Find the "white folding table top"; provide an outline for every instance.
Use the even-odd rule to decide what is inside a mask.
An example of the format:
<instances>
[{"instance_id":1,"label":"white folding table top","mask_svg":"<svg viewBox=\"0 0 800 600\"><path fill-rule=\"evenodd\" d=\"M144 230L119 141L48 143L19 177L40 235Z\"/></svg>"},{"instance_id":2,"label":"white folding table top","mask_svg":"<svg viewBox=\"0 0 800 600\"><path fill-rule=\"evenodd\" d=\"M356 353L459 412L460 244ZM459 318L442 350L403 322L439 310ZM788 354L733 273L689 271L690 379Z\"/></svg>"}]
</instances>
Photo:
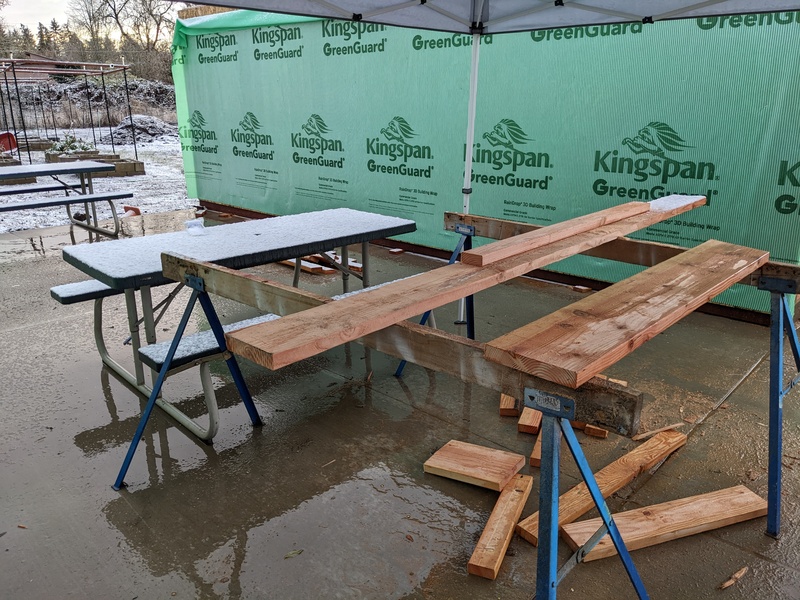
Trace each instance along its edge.
<instances>
[{"instance_id":1,"label":"white folding table top","mask_svg":"<svg viewBox=\"0 0 800 600\"><path fill-rule=\"evenodd\" d=\"M221 225L203 228L202 235L192 235L188 230L67 247L62 250L64 260L98 280L116 289L138 288L142 286L155 286L171 282L162 275L161 253L168 252L183 255L199 261L213 262L231 268L240 269L329 250L342 246L412 232L416 229L415 221L345 208L332 209Z\"/></svg>"}]
</instances>

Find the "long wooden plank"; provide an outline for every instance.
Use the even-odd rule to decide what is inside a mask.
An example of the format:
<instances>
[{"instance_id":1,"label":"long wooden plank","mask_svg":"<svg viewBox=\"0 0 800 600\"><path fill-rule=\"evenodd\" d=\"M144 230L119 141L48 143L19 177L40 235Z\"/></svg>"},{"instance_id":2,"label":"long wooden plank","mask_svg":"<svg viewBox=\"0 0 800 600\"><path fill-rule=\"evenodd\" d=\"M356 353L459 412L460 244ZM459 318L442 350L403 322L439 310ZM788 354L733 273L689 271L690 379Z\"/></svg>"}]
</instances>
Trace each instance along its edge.
<instances>
[{"instance_id":1,"label":"long wooden plank","mask_svg":"<svg viewBox=\"0 0 800 600\"><path fill-rule=\"evenodd\" d=\"M514 528L519 518L531 491L533 483L533 478L526 475L516 475L503 489L468 563L468 573L494 580L496 578L514 532Z\"/></svg>"},{"instance_id":2,"label":"long wooden plank","mask_svg":"<svg viewBox=\"0 0 800 600\"><path fill-rule=\"evenodd\" d=\"M649 267L685 252L685 248L668 244L638 240L623 237L584 251L580 254L631 264ZM518 222L477 215L452 212L445 212L444 219L445 230L454 231L457 225L468 225L474 227L477 236L500 240L541 229L545 226ZM738 283L757 287L759 278L763 276L794 280L800 288L800 266L771 260Z\"/></svg>"},{"instance_id":3,"label":"long wooden plank","mask_svg":"<svg viewBox=\"0 0 800 600\"><path fill-rule=\"evenodd\" d=\"M768 252L711 240L692 249L494 340L486 344L486 358L569 387L575 388L613 364L768 261Z\"/></svg>"},{"instance_id":4,"label":"long wooden plank","mask_svg":"<svg viewBox=\"0 0 800 600\"><path fill-rule=\"evenodd\" d=\"M295 315L258 326L241 329L228 337L230 350L272 370L297 362L447 303L478 292L526 273L655 223L705 203L705 197L681 196L651 202L650 211L494 263L486 267L476 267L459 263L446 266Z\"/></svg>"},{"instance_id":5,"label":"long wooden plank","mask_svg":"<svg viewBox=\"0 0 800 600\"><path fill-rule=\"evenodd\" d=\"M431 456L423 465L425 472L434 474L498 491L502 490L519 470L524 466L525 460L524 456L506 451L490 448L456 440L451 440Z\"/></svg>"},{"instance_id":6,"label":"long wooden plank","mask_svg":"<svg viewBox=\"0 0 800 600\"><path fill-rule=\"evenodd\" d=\"M636 477L662 460L678 448L684 445L687 439L686 435L673 431L666 431L656 435L633 450L595 473L595 479L604 498L608 497L632 481ZM585 483L581 483L559 497L559 527L574 521L595 506ZM538 544L539 513L537 512L518 523L516 530L519 535L534 545Z\"/></svg>"},{"instance_id":7,"label":"long wooden plank","mask_svg":"<svg viewBox=\"0 0 800 600\"><path fill-rule=\"evenodd\" d=\"M629 551L658 544L763 516L767 514L767 501L742 485L628 511L613 515L614 520ZM573 550L577 550L590 539L600 526L602 519L597 518L562 526L562 536ZM584 558L586 562L616 555L616 550L610 538L607 534Z\"/></svg>"},{"instance_id":8,"label":"long wooden plank","mask_svg":"<svg viewBox=\"0 0 800 600\"><path fill-rule=\"evenodd\" d=\"M485 266L492 263L563 239L649 211L650 207L649 203L643 202L630 202L541 228L527 233L502 240L471 250L462 252L460 259L463 263L476 266Z\"/></svg>"}]
</instances>

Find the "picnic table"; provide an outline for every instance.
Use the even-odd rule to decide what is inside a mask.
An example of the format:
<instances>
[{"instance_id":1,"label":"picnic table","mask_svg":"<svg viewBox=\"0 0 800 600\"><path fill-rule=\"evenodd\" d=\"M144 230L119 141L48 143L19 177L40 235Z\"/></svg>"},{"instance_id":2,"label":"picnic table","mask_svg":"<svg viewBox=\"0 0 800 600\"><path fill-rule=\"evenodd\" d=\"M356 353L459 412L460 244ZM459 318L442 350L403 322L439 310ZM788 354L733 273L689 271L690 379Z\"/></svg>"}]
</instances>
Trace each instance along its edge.
<instances>
[{"instance_id":1,"label":"picnic table","mask_svg":"<svg viewBox=\"0 0 800 600\"><path fill-rule=\"evenodd\" d=\"M28 186L0 189L0 196L24 195L63 191L65 196L44 197L21 201L0 203L0 212L5 212L59 206L65 206L69 219L72 224L96 233L111 237L118 237L120 227L114 201L129 198L134 195L129 192L94 193L92 178L93 173L112 171L116 168L113 164L87 160L79 160L70 162L18 165L7 166L0 168L0 181L42 177L48 177L52 180L45 184L36 184ZM98 226L96 202L109 202L114 222L113 231ZM70 207L75 204L84 204L85 221L77 219L72 214ZM61 178L68 175L75 175L79 178L77 183L66 181ZM89 210L91 204L91 215Z\"/></svg>"},{"instance_id":2,"label":"picnic table","mask_svg":"<svg viewBox=\"0 0 800 600\"><path fill-rule=\"evenodd\" d=\"M63 304L95 299L94 324L95 338L103 363L146 397L153 389L145 383L143 357L153 371L154 381L168 349L157 345L155 327L157 322L156 311L164 312L182 285L171 292L163 302L154 307L151 295L151 287L175 282L162 274L161 253L170 252L237 270L341 248L343 288L347 292L350 275L361 278L365 287L369 285L368 245L370 241L411 232L416 229L415 221L344 208L334 209L199 228L190 225L186 230L148 236L66 247L63 251L64 260L90 276L93 280L53 288L50 293ZM125 294L134 366L133 374L109 355L102 333L102 298L121 293ZM166 401L161 398L157 404L201 439L209 440L216 432L216 404L210 379L204 371L209 358L220 354L213 337L207 335L211 343L187 345L178 368L199 364L211 423L204 429ZM348 270L347 245L362 243L363 273L359 275ZM143 323L146 345L142 344L140 328ZM157 350L148 355L147 348ZM296 273L301 261L296 260Z\"/></svg>"}]
</instances>

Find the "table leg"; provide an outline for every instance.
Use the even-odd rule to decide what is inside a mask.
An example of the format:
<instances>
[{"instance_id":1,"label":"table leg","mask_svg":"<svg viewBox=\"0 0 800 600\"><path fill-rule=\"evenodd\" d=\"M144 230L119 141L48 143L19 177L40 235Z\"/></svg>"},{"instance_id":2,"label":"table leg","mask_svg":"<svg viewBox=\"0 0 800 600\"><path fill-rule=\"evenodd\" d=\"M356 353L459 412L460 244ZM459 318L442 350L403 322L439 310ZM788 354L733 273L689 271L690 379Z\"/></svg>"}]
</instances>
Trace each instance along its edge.
<instances>
[{"instance_id":1,"label":"table leg","mask_svg":"<svg viewBox=\"0 0 800 600\"><path fill-rule=\"evenodd\" d=\"M366 242L362 242L362 255L361 259L362 263L362 287L366 288L370 286L369 277L369 242L365 241Z\"/></svg>"},{"instance_id":2,"label":"table leg","mask_svg":"<svg viewBox=\"0 0 800 600\"><path fill-rule=\"evenodd\" d=\"M145 338L148 345L156 343L155 322L154 318L151 291L150 286L144 286L140 288L140 295L141 301L143 322L145 327ZM157 371L151 369L151 381L154 383L158 375ZM138 351L134 360L139 360Z\"/></svg>"},{"instance_id":3,"label":"table leg","mask_svg":"<svg viewBox=\"0 0 800 600\"><path fill-rule=\"evenodd\" d=\"M343 293L349 293L349 278L350 276L348 271L349 267L349 261L348 246L341 246L341 265L345 269L341 271L342 273L342 277Z\"/></svg>"},{"instance_id":4,"label":"table leg","mask_svg":"<svg viewBox=\"0 0 800 600\"><path fill-rule=\"evenodd\" d=\"M137 302L136 304L135 290L126 288L125 293L128 321L135 368L135 379L137 387L144 384L143 366L139 358L139 350L141 343L139 332Z\"/></svg>"}]
</instances>

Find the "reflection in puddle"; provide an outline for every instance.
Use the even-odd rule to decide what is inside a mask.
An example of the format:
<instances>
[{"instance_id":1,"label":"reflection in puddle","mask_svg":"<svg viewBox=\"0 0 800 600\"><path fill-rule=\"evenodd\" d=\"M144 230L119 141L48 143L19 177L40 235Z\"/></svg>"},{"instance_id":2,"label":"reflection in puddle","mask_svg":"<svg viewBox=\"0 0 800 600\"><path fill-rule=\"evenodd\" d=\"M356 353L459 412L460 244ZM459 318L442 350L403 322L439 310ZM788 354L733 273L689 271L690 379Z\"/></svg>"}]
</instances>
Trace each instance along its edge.
<instances>
[{"instance_id":1,"label":"reflection in puddle","mask_svg":"<svg viewBox=\"0 0 800 600\"><path fill-rule=\"evenodd\" d=\"M280 598L365 597L400 598L410 592L422 583L436 564L449 561L464 546L470 544L482 521L479 515L452 498L432 489L419 486L405 475L380 464L363 470L350 479L249 531L238 584L244 596L261 596L280 591ZM232 564L228 553L219 552L196 566L204 577L224 571L220 563Z\"/></svg>"}]
</instances>

